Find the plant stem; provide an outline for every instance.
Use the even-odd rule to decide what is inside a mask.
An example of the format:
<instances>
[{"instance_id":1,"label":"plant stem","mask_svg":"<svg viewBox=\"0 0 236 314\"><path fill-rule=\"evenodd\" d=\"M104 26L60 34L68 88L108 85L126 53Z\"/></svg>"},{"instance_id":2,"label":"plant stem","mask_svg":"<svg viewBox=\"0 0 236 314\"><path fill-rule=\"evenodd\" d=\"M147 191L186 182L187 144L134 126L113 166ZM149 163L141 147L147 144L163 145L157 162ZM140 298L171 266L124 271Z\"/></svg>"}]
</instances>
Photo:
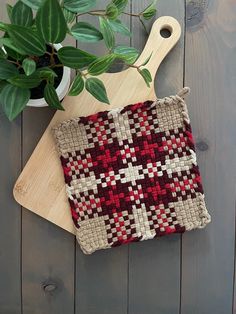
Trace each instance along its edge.
<instances>
[{"instance_id":1,"label":"plant stem","mask_svg":"<svg viewBox=\"0 0 236 314\"><path fill-rule=\"evenodd\" d=\"M129 13L127 12L122 12L123 14L136 17L140 17L140 14Z\"/></svg>"},{"instance_id":2,"label":"plant stem","mask_svg":"<svg viewBox=\"0 0 236 314\"><path fill-rule=\"evenodd\" d=\"M12 63L13 64L17 65L17 67L18 69L22 67L22 66L17 59L17 61L8 60L8 62Z\"/></svg>"},{"instance_id":3,"label":"plant stem","mask_svg":"<svg viewBox=\"0 0 236 314\"><path fill-rule=\"evenodd\" d=\"M128 64L125 64L129 67L130 67L138 69L140 67L138 66Z\"/></svg>"},{"instance_id":4,"label":"plant stem","mask_svg":"<svg viewBox=\"0 0 236 314\"><path fill-rule=\"evenodd\" d=\"M145 23L143 21L139 15L139 20L144 28L144 30L145 30L147 34L149 34L146 27Z\"/></svg>"},{"instance_id":5,"label":"plant stem","mask_svg":"<svg viewBox=\"0 0 236 314\"><path fill-rule=\"evenodd\" d=\"M139 20L144 28L144 29L148 35L148 32L146 27L142 19L141 20L142 13L137 14L125 12L122 12L123 14L131 16L138 17L139 19Z\"/></svg>"},{"instance_id":6,"label":"plant stem","mask_svg":"<svg viewBox=\"0 0 236 314\"><path fill-rule=\"evenodd\" d=\"M80 13L76 15L77 17L80 16L87 14L92 15L106 15L106 11L104 10L91 10L93 11L89 11L81 13Z\"/></svg>"},{"instance_id":7,"label":"plant stem","mask_svg":"<svg viewBox=\"0 0 236 314\"><path fill-rule=\"evenodd\" d=\"M55 54L55 50L53 44L51 47L52 50L50 56L50 61L51 65L55 65L54 54Z\"/></svg>"},{"instance_id":8,"label":"plant stem","mask_svg":"<svg viewBox=\"0 0 236 314\"><path fill-rule=\"evenodd\" d=\"M48 67L50 68L61 67L65 66L62 64L53 64Z\"/></svg>"},{"instance_id":9,"label":"plant stem","mask_svg":"<svg viewBox=\"0 0 236 314\"><path fill-rule=\"evenodd\" d=\"M78 69L77 68L77 72L81 74L81 76L85 77L85 79L88 74L88 72L84 73L84 72Z\"/></svg>"},{"instance_id":10,"label":"plant stem","mask_svg":"<svg viewBox=\"0 0 236 314\"><path fill-rule=\"evenodd\" d=\"M8 62L15 64L19 66L20 65L18 61L16 61L8 60Z\"/></svg>"}]
</instances>

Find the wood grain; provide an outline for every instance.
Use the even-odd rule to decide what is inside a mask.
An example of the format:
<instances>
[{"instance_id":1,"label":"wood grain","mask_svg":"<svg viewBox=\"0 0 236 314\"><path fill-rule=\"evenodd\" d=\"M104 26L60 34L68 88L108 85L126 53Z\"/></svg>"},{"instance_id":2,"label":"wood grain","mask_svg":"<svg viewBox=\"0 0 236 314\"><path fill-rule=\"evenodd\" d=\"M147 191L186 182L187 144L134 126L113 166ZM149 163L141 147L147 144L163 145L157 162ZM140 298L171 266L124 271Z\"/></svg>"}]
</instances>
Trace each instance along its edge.
<instances>
[{"instance_id":1,"label":"wood grain","mask_svg":"<svg viewBox=\"0 0 236 314\"><path fill-rule=\"evenodd\" d=\"M0 226L0 313L21 313L21 210L20 206L16 204L12 196L11 190L15 180L19 174L21 169L21 116L12 124L6 118L2 111L0 111L0 136L1 154L0 177L1 184L0 193L0 209L1 213Z\"/></svg>"},{"instance_id":2,"label":"wood grain","mask_svg":"<svg viewBox=\"0 0 236 314\"><path fill-rule=\"evenodd\" d=\"M232 308L234 259L235 215L235 186L236 170L235 161L236 151L235 132L236 110L235 101L236 97L235 82L235 53L236 45L235 36L236 26L235 3L229 0L224 1L187 1L186 63L185 81L192 89L189 101L189 109L193 130L197 143L206 143L198 152L198 160L203 179L207 204L212 217L212 223L204 230L187 233L183 235L182 279L182 314L206 314L210 313L221 314L232 313Z\"/></svg>"},{"instance_id":3,"label":"wood grain","mask_svg":"<svg viewBox=\"0 0 236 314\"><path fill-rule=\"evenodd\" d=\"M1 214L0 225L0 313L8 314L15 313L21 314L21 208L13 199L11 190L15 180L18 176L21 170L21 129L22 131L21 117L19 117L12 123L9 122L2 111L1 104L0 107L0 150L1 154L0 173L0 210ZM0 20L6 22L8 21L5 4L5 0L0 0Z\"/></svg>"},{"instance_id":4,"label":"wood grain","mask_svg":"<svg viewBox=\"0 0 236 314\"><path fill-rule=\"evenodd\" d=\"M74 313L74 276L75 240L71 235L38 216L33 214L27 210L23 208L22 217L22 306L24 314L70 314ZM22 147L23 164L25 164L43 133L54 113L50 108L28 108L24 109L23 118L23 124ZM71 38L63 44L74 45L77 43Z\"/></svg>"}]
</instances>

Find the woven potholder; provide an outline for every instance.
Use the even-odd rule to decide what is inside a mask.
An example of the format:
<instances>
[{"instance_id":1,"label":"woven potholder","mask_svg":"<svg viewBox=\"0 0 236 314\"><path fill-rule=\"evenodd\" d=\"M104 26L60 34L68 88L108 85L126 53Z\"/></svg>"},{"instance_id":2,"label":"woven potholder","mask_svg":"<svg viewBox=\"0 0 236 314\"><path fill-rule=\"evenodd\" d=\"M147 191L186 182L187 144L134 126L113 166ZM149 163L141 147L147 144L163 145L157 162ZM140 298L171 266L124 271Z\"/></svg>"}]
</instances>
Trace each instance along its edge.
<instances>
[{"instance_id":1,"label":"woven potholder","mask_svg":"<svg viewBox=\"0 0 236 314\"><path fill-rule=\"evenodd\" d=\"M59 151L65 179L67 193L69 201L77 239L84 253L89 254L99 249L110 248L126 243L145 240L171 233L181 233L185 231L203 227L210 222L210 216L206 209L200 175L196 160L196 156L187 107L183 97L190 90L185 87L177 95L151 101L147 101L128 105L124 108L101 112L85 117L81 117L65 121L53 129Z\"/></svg>"}]
</instances>

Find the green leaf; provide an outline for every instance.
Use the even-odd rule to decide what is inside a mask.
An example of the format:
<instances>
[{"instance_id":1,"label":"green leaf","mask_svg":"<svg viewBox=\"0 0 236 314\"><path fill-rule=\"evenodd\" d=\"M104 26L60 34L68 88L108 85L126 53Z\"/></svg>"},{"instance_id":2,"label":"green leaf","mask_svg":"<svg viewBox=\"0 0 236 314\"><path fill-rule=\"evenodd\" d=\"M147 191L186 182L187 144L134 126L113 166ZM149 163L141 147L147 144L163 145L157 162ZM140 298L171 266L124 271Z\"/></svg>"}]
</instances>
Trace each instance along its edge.
<instances>
[{"instance_id":1,"label":"green leaf","mask_svg":"<svg viewBox=\"0 0 236 314\"><path fill-rule=\"evenodd\" d=\"M16 66L4 59L0 59L0 79L8 79L17 75L18 74L18 70L17 70Z\"/></svg>"},{"instance_id":2,"label":"green leaf","mask_svg":"<svg viewBox=\"0 0 236 314\"><path fill-rule=\"evenodd\" d=\"M43 77L47 77L46 78L50 76L57 77L57 75L51 68L47 67L41 67L43 68L38 68L37 71L39 74L39 76L43 78Z\"/></svg>"},{"instance_id":3,"label":"green leaf","mask_svg":"<svg viewBox=\"0 0 236 314\"><path fill-rule=\"evenodd\" d=\"M16 60L22 60L24 59L24 55L23 55L18 52L17 53L18 49L12 44L12 40L9 38L1 38L0 40L0 44L3 44L4 48L6 51L8 56ZM13 48L10 48L11 47Z\"/></svg>"},{"instance_id":4,"label":"green leaf","mask_svg":"<svg viewBox=\"0 0 236 314\"><path fill-rule=\"evenodd\" d=\"M41 79L45 79L49 81L52 84L54 84L54 78L58 76L57 75L51 68L47 67L42 67L44 68L38 68L36 71Z\"/></svg>"},{"instance_id":5,"label":"green leaf","mask_svg":"<svg viewBox=\"0 0 236 314\"><path fill-rule=\"evenodd\" d=\"M149 61L153 53L153 51L149 56L140 66L145 66Z\"/></svg>"},{"instance_id":6,"label":"green leaf","mask_svg":"<svg viewBox=\"0 0 236 314\"><path fill-rule=\"evenodd\" d=\"M84 81L80 73L78 73L73 82L69 92L68 95L71 96L76 96L78 95L83 91L84 87Z\"/></svg>"},{"instance_id":7,"label":"green leaf","mask_svg":"<svg viewBox=\"0 0 236 314\"><path fill-rule=\"evenodd\" d=\"M26 75L28 76L32 74L34 71L35 73L36 68L36 64L35 61L29 58L27 58L23 60L22 65L23 68Z\"/></svg>"},{"instance_id":8,"label":"green leaf","mask_svg":"<svg viewBox=\"0 0 236 314\"><path fill-rule=\"evenodd\" d=\"M22 89L16 86L15 86L8 84L2 89L0 96L0 100L2 104L3 110L7 116L10 121L12 121L25 107L30 98L30 93L29 89Z\"/></svg>"},{"instance_id":9,"label":"green leaf","mask_svg":"<svg viewBox=\"0 0 236 314\"><path fill-rule=\"evenodd\" d=\"M42 38L43 38L46 43L59 43L63 41L66 35L67 29L67 24L62 10L58 1L59 0L45 0L36 15L36 24L38 32Z\"/></svg>"},{"instance_id":10,"label":"green leaf","mask_svg":"<svg viewBox=\"0 0 236 314\"><path fill-rule=\"evenodd\" d=\"M7 57L7 56L3 49L1 47L0 50L0 58L3 59L1 58L6 59Z\"/></svg>"},{"instance_id":11,"label":"green leaf","mask_svg":"<svg viewBox=\"0 0 236 314\"><path fill-rule=\"evenodd\" d=\"M0 31L6 31L6 28L7 24L0 22Z\"/></svg>"},{"instance_id":12,"label":"green leaf","mask_svg":"<svg viewBox=\"0 0 236 314\"><path fill-rule=\"evenodd\" d=\"M119 14L124 10L128 2L128 0L112 0L112 1L116 6L118 9Z\"/></svg>"},{"instance_id":13,"label":"green leaf","mask_svg":"<svg viewBox=\"0 0 236 314\"><path fill-rule=\"evenodd\" d=\"M154 16L155 16L155 15L157 11L155 6L157 1L155 0L156 1L152 1L154 2L150 4L142 13L142 15L145 20L149 20L150 19Z\"/></svg>"},{"instance_id":14,"label":"green leaf","mask_svg":"<svg viewBox=\"0 0 236 314\"><path fill-rule=\"evenodd\" d=\"M8 56L16 60L21 60L25 57L21 55L20 54L4 45L4 49L6 50Z\"/></svg>"},{"instance_id":15,"label":"green leaf","mask_svg":"<svg viewBox=\"0 0 236 314\"><path fill-rule=\"evenodd\" d=\"M86 90L98 100L105 103L109 104L109 102L104 84L103 83L100 79L96 78L88 78L85 83L85 86Z\"/></svg>"},{"instance_id":16,"label":"green leaf","mask_svg":"<svg viewBox=\"0 0 236 314\"><path fill-rule=\"evenodd\" d=\"M148 69L144 68L145 69L139 70L139 72L142 76L147 86L150 87L150 83L152 80L151 74Z\"/></svg>"},{"instance_id":17,"label":"green leaf","mask_svg":"<svg viewBox=\"0 0 236 314\"><path fill-rule=\"evenodd\" d=\"M79 13L83 13L89 10L94 6L96 5L96 1L94 0L64 0L64 7L67 9L72 12Z\"/></svg>"},{"instance_id":18,"label":"green leaf","mask_svg":"<svg viewBox=\"0 0 236 314\"><path fill-rule=\"evenodd\" d=\"M142 15L145 20L148 20L155 16L155 15L157 11L155 8L151 8L153 9L149 9L147 12L143 12Z\"/></svg>"},{"instance_id":19,"label":"green leaf","mask_svg":"<svg viewBox=\"0 0 236 314\"><path fill-rule=\"evenodd\" d=\"M47 103L51 108L60 110L64 110L64 109L59 100L58 96L54 87L52 84L46 84L45 88L44 89L44 97Z\"/></svg>"},{"instance_id":20,"label":"green leaf","mask_svg":"<svg viewBox=\"0 0 236 314\"><path fill-rule=\"evenodd\" d=\"M119 58L123 60L127 63L129 64L133 64L136 60L139 54L139 52L136 48L127 46L117 46L114 50L114 54Z\"/></svg>"},{"instance_id":21,"label":"green leaf","mask_svg":"<svg viewBox=\"0 0 236 314\"><path fill-rule=\"evenodd\" d=\"M8 82L12 84L13 85L17 86L21 88L29 88L29 89L37 87L41 82L41 80L39 76L35 73L33 74L28 76L24 74L19 74L16 76L9 79L8 78Z\"/></svg>"},{"instance_id":22,"label":"green leaf","mask_svg":"<svg viewBox=\"0 0 236 314\"><path fill-rule=\"evenodd\" d=\"M78 49L77 48L68 46L69 47L62 47L62 48L58 50L58 57L63 64L63 65L67 66L71 68L82 68L87 66L95 60L96 60L97 57L82 50Z\"/></svg>"},{"instance_id":23,"label":"green leaf","mask_svg":"<svg viewBox=\"0 0 236 314\"><path fill-rule=\"evenodd\" d=\"M30 7L35 10L39 9L42 4L43 1L41 0L21 0L22 2Z\"/></svg>"},{"instance_id":24,"label":"green leaf","mask_svg":"<svg viewBox=\"0 0 236 314\"><path fill-rule=\"evenodd\" d=\"M106 72L113 62L115 60L116 56L114 54L111 54L97 58L94 62L89 65L88 69L88 73L91 75L95 76L103 73Z\"/></svg>"},{"instance_id":25,"label":"green leaf","mask_svg":"<svg viewBox=\"0 0 236 314\"><path fill-rule=\"evenodd\" d=\"M103 17L99 16L100 28L103 35L104 41L107 47L107 48L111 49L113 48L115 43L115 39L113 31L110 25L107 20Z\"/></svg>"},{"instance_id":26,"label":"green leaf","mask_svg":"<svg viewBox=\"0 0 236 314\"><path fill-rule=\"evenodd\" d=\"M106 8L106 17L107 15L108 19L113 20L115 20L117 17L119 13L117 6L113 3L109 3Z\"/></svg>"},{"instance_id":27,"label":"green leaf","mask_svg":"<svg viewBox=\"0 0 236 314\"><path fill-rule=\"evenodd\" d=\"M18 60L19 60L19 56L17 55L21 55L21 56L25 55L25 53L17 47L14 44L12 39L6 37L5 39L5 37L0 39L0 44L4 46L5 49L9 55L10 56L15 59ZM14 51L13 53L9 52L10 51L6 48L9 48Z\"/></svg>"},{"instance_id":28,"label":"green leaf","mask_svg":"<svg viewBox=\"0 0 236 314\"><path fill-rule=\"evenodd\" d=\"M31 8L22 2L20 1L18 1L14 6L12 9L11 16L11 20L12 24L24 26L31 26L33 23L33 13Z\"/></svg>"},{"instance_id":29,"label":"green leaf","mask_svg":"<svg viewBox=\"0 0 236 314\"><path fill-rule=\"evenodd\" d=\"M13 25L7 25L7 31L10 37L13 41L16 46L26 54L31 55L41 56L45 53L46 49L45 45L41 37L34 31L31 28L23 26Z\"/></svg>"},{"instance_id":30,"label":"green leaf","mask_svg":"<svg viewBox=\"0 0 236 314\"><path fill-rule=\"evenodd\" d=\"M71 29L71 33L75 39L76 39L82 42L95 42L99 41L103 39L103 37L102 33L93 26L91 24L84 22L79 22L75 24L74 24L72 28Z\"/></svg>"},{"instance_id":31,"label":"green leaf","mask_svg":"<svg viewBox=\"0 0 236 314\"><path fill-rule=\"evenodd\" d=\"M2 90L6 85L8 85L7 81L0 81L0 94Z\"/></svg>"},{"instance_id":32,"label":"green leaf","mask_svg":"<svg viewBox=\"0 0 236 314\"><path fill-rule=\"evenodd\" d=\"M7 12L10 22L11 21L11 17L13 6L9 4L6 4Z\"/></svg>"},{"instance_id":33,"label":"green leaf","mask_svg":"<svg viewBox=\"0 0 236 314\"><path fill-rule=\"evenodd\" d=\"M113 31L116 32L123 34L123 35L131 37L131 33L127 26L122 23L119 19L115 19L117 20L108 20L108 22L110 25Z\"/></svg>"},{"instance_id":34,"label":"green leaf","mask_svg":"<svg viewBox=\"0 0 236 314\"><path fill-rule=\"evenodd\" d=\"M72 23L75 19L76 18L76 14L70 11L63 7L62 9L65 19L68 24Z\"/></svg>"}]
</instances>

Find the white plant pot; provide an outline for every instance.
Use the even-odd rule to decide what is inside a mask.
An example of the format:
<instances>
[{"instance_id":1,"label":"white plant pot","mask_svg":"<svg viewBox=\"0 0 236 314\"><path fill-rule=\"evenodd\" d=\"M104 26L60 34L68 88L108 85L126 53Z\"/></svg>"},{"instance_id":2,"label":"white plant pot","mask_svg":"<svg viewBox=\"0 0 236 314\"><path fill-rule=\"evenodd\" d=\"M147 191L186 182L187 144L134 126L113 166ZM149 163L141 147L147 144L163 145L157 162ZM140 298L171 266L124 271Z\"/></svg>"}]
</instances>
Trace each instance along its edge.
<instances>
[{"instance_id":1,"label":"white plant pot","mask_svg":"<svg viewBox=\"0 0 236 314\"><path fill-rule=\"evenodd\" d=\"M70 84L71 70L70 68L64 66L63 69L63 73L62 78L60 83L56 89L57 94L59 98L59 100L62 100L65 96L69 89ZM40 98L38 99L30 99L28 103L27 102L27 106L36 107L43 107L48 106L44 98ZM52 45L54 46L56 50L58 50L63 46L60 44L56 44Z\"/></svg>"}]
</instances>

